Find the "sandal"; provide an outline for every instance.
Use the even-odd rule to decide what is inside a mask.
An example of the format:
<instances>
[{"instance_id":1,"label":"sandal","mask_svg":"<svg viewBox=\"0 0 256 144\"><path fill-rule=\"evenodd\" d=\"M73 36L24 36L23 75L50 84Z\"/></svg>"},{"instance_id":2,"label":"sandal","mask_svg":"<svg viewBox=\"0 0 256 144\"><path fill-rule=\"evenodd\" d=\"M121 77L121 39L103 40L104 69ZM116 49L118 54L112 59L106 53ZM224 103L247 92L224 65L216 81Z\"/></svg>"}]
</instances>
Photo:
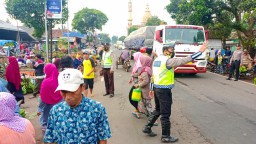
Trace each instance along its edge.
<instances>
[{"instance_id":1,"label":"sandal","mask_svg":"<svg viewBox=\"0 0 256 144\"><path fill-rule=\"evenodd\" d=\"M133 115L138 119L140 119L140 114L137 112L132 112Z\"/></svg>"}]
</instances>

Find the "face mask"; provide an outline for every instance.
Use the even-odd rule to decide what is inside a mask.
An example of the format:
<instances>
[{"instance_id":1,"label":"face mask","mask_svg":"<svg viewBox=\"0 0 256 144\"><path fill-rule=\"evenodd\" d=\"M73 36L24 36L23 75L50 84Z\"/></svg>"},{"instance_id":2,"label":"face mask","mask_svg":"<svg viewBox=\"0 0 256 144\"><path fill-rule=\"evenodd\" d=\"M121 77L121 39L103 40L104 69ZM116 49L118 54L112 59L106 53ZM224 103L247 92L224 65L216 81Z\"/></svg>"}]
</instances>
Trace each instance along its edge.
<instances>
[{"instance_id":1,"label":"face mask","mask_svg":"<svg viewBox=\"0 0 256 144\"><path fill-rule=\"evenodd\" d=\"M174 54L176 53L172 52L169 51L170 54L168 55L172 58L176 55Z\"/></svg>"},{"instance_id":2,"label":"face mask","mask_svg":"<svg viewBox=\"0 0 256 144\"><path fill-rule=\"evenodd\" d=\"M104 48L105 51L109 50L107 49L109 48Z\"/></svg>"}]
</instances>

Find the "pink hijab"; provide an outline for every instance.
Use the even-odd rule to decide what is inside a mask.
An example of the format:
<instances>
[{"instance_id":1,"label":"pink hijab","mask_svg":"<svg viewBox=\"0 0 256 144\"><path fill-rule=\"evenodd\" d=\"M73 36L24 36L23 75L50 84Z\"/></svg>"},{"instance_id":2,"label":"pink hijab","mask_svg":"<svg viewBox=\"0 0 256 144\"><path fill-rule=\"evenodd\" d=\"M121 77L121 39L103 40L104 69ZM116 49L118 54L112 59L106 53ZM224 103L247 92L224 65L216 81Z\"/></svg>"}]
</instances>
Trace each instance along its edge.
<instances>
[{"instance_id":1,"label":"pink hijab","mask_svg":"<svg viewBox=\"0 0 256 144\"><path fill-rule=\"evenodd\" d=\"M6 69L6 80L9 82L14 84L17 91L20 89L21 79L19 67L17 59L14 57L9 57L9 64Z\"/></svg>"},{"instance_id":2,"label":"pink hijab","mask_svg":"<svg viewBox=\"0 0 256 144\"><path fill-rule=\"evenodd\" d=\"M142 67L141 60L140 62L140 57L144 55L139 52L137 52L135 53L134 53L133 57L134 55L134 60L135 62L132 70L132 74L135 74L137 72L138 68Z\"/></svg>"},{"instance_id":3,"label":"pink hijab","mask_svg":"<svg viewBox=\"0 0 256 144\"><path fill-rule=\"evenodd\" d=\"M16 102L15 98L12 94L4 92L0 92L0 112L1 110L0 119L0 125L3 126L7 127L17 132L23 133L25 131L26 127L26 121L25 119L20 117L20 116L15 115Z\"/></svg>"},{"instance_id":4,"label":"pink hijab","mask_svg":"<svg viewBox=\"0 0 256 144\"><path fill-rule=\"evenodd\" d=\"M151 69L152 63L152 58L148 56L143 55L143 56L140 57L141 65L142 69L141 74L143 72L147 72L151 77L152 75L152 67Z\"/></svg>"},{"instance_id":5,"label":"pink hijab","mask_svg":"<svg viewBox=\"0 0 256 144\"><path fill-rule=\"evenodd\" d=\"M46 77L43 81L41 85L40 96L41 94L41 99L44 103L49 104L55 104L61 101L62 99L62 95L61 97L60 91L59 91L55 93L56 88L58 87L58 76L59 74L58 70L54 64L47 64L44 69L46 76Z\"/></svg>"}]
</instances>

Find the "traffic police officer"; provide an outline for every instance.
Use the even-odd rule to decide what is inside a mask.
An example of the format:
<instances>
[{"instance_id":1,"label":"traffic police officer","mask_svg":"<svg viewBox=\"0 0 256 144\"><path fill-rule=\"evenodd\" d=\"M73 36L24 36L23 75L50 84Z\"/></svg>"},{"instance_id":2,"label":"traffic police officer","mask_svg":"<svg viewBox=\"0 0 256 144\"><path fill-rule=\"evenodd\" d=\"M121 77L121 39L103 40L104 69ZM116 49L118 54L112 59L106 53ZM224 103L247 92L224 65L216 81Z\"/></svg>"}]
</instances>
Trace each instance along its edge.
<instances>
[{"instance_id":1,"label":"traffic police officer","mask_svg":"<svg viewBox=\"0 0 256 144\"><path fill-rule=\"evenodd\" d=\"M205 50L207 47L207 42L204 42L204 43L200 48L199 52L197 52L187 57L177 59L173 58L174 56L174 45L167 45L163 47L163 54L156 58L153 63L153 74L152 81L155 99L155 110L154 110L152 115L149 117L148 121L143 130L143 132L149 135L150 136L156 136L156 134L152 132L151 128L159 117L161 114L161 118L162 134L161 141L165 143L175 142L179 139L175 137L170 135L170 129L171 125L170 120L171 112L172 98L172 94L171 90L174 86L174 67L176 67L187 63L195 59L201 55Z\"/></svg>"},{"instance_id":2,"label":"traffic police officer","mask_svg":"<svg viewBox=\"0 0 256 144\"><path fill-rule=\"evenodd\" d=\"M108 43L107 42L104 46L104 50L102 59L103 61L103 73L105 84L106 92L107 93L102 96L105 96L110 95L110 98L114 97L114 74L115 64L113 64L113 61L115 61L115 56L112 50L110 50L110 44Z\"/></svg>"}]
</instances>

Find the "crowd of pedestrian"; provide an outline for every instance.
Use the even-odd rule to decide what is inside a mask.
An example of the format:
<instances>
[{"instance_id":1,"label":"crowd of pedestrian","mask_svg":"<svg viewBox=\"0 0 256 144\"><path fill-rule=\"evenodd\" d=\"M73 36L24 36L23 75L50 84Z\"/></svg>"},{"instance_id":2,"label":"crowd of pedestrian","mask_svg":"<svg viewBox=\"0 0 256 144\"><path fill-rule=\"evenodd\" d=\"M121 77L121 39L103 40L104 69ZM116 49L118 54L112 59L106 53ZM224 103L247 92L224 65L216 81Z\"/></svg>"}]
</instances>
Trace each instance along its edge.
<instances>
[{"instance_id":1,"label":"crowd of pedestrian","mask_svg":"<svg viewBox=\"0 0 256 144\"><path fill-rule=\"evenodd\" d=\"M19 107L18 102L21 101L24 103L24 96L22 92L21 84L20 63L31 63L31 68L35 69L35 89L31 98L36 98L39 94L38 101L39 101L38 112L39 120L45 143L98 143L103 144L107 143L107 139L111 137L111 133L105 108L102 104L86 97L88 97L88 87L90 90L90 96L93 97L93 90L95 66L95 62L89 50L85 50L77 53L73 52L69 55L59 58L56 57L52 63L45 63L41 55L36 54L33 59L29 62L20 56L16 57L10 56L8 60L8 65L4 76L6 80L6 84L2 83L2 79L0 82L0 99L1 105L0 109L6 113L0 116L0 120L1 138L0 143L35 143L35 131L31 123L27 120L19 116ZM104 57L102 69L106 71L105 74L109 82L106 86L106 91L114 97L113 70L110 71L111 63L114 57L113 53L109 49L109 44L105 44ZM8 140L4 139L3 137L11 137L14 139Z\"/></svg>"},{"instance_id":2,"label":"crowd of pedestrian","mask_svg":"<svg viewBox=\"0 0 256 144\"><path fill-rule=\"evenodd\" d=\"M100 103L92 99L94 85L95 71L100 73L100 75L104 77L106 93L102 96L110 96L110 98L115 97L114 80L114 74L116 58L114 53L110 48L110 44L106 43L102 48L102 56L100 57L101 65L98 71L96 69L95 59L91 56L92 52L88 50L83 50L77 53L72 52L71 54L60 58L56 58L50 63L45 63L40 55L35 55L35 60L31 61L36 74L36 87L32 98L39 96L38 116L40 116L40 124L45 143L93 143L106 144L108 139L112 136L105 107ZM152 131L152 126L157 125L157 121L160 116L161 127L162 131L161 136L161 142L166 143L175 142L179 140L175 136L171 135L171 124L170 119L172 107L172 90L174 87L174 67L180 66L193 60L200 56L207 48L207 41L200 48L200 50L189 56L178 59L174 59L174 45L165 45L161 54L153 58L147 53L147 48L142 47L139 52L134 53L134 64L129 83L133 85L129 94L129 100L134 109L132 113L138 119L144 115L149 118L141 131L151 137L158 135ZM12 88L5 89L4 85L0 80L0 109L6 113L0 116L0 137L14 137L9 140L0 138L0 143L35 143L35 131L32 125L28 120L21 118L17 112L17 101L24 100L24 96L20 97L15 94L21 90L20 84L21 82L19 70L18 59L14 57L9 57L9 63L6 73L7 85ZM232 71L237 69L243 59L242 52L238 47L230 58ZM219 50L214 58L218 67L218 71L222 72L221 63L224 58ZM141 95L140 100L133 100L135 90L139 91ZM152 107L152 100L155 104L155 108ZM15 71L15 73L7 73L9 71Z\"/></svg>"},{"instance_id":3,"label":"crowd of pedestrian","mask_svg":"<svg viewBox=\"0 0 256 144\"><path fill-rule=\"evenodd\" d=\"M238 81L239 77L240 77L241 73L251 72L253 71L253 67L255 67L256 57L256 55L254 59L253 60L250 56L246 48L242 50L240 45L236 45L236 50L232 52L229 46L222 50L223 49L214 50L213 48L209 51L208 56L208 61L213 63L214 65L214 72L218 73L219 74L227 74L229 75L227 79L227 80L231 80L231 79L235 74L235 78L234 81Z\"/></svg>"}]
</instances>

